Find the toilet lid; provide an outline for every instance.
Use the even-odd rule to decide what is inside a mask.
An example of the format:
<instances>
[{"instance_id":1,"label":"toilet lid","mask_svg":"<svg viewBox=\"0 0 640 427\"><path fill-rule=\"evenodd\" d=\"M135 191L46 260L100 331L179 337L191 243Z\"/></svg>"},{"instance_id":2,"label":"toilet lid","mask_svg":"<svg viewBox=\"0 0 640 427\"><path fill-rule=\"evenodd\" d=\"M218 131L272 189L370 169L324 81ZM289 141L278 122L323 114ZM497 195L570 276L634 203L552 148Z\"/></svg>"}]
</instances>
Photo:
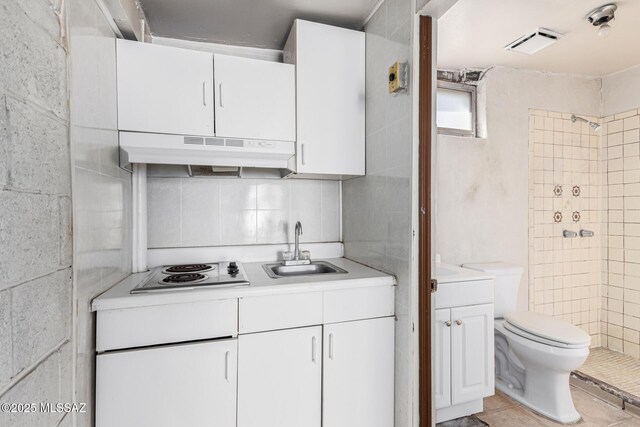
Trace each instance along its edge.
<instances>
[{"instance_id":1,"label":"toilet lid","mask_svg":"<svg viewBox=\"0 0 640 427\"><path fill-rule=\"evenodd\" d=\"M566 321L542 314L527 311L505 313L504 318L506 322L505 327L512 326L534 336L570 346L588 346L591 340L590 335L578 327L573 325Z\"/></svg>"}]
</instances>

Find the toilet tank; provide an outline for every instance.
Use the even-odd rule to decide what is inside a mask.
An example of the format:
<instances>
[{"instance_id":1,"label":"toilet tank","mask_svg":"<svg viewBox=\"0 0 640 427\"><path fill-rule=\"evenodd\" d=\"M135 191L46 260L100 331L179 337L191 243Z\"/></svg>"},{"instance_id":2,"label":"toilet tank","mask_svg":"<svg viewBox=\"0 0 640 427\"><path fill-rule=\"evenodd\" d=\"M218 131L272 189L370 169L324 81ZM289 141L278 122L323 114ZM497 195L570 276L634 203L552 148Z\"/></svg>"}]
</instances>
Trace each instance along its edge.
<instances>
[{"instance_id":1,"label":"toilet tank","mask_svg":"<svg viewBox=\"0 0 640 427\"><path fill-rule=\"evenodd\" d=\"M478 263L464 264L463 267L484 272L491 275L495 276L494 287L494 318L503 318L504 314L516 310L517 304L518 292L523 272L523 268L515 264L500 262L490 262L488 263Z\"/></svg>"}]
</instances>

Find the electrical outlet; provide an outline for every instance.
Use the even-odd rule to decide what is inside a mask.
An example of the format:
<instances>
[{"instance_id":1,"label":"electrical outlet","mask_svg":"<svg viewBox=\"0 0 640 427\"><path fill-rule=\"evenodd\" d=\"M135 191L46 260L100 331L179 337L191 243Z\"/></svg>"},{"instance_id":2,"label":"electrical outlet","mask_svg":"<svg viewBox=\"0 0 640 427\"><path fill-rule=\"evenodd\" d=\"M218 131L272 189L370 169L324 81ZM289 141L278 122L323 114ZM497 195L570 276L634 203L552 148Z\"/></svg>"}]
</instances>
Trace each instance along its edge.
<instances>
[{"instance_id":1,"label":"electrical outlet","mask_svg":"<svg viewBox=\"0 0 640 427\"><path fill-rule=\"evenodd\" d=\"M407 62L396 62L389 67L388 79L388 83L389 93L396 93L407 89Z\"/></svg>"}]
</instances>

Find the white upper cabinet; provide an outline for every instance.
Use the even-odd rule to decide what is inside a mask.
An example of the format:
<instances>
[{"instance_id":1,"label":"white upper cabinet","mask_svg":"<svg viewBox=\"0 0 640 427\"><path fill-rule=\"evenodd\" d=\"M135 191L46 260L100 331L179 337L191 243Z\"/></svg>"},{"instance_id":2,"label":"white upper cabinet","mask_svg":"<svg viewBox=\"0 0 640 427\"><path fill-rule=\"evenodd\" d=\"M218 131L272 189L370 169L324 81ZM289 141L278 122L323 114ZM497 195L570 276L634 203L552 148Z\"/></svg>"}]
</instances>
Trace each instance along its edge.
<instances>
[{"instance_id":1,"label":"white upper cabinet","mask_svg":"<svg viewBox=\"0 0 640 427\"><path fill-rule=\"evenodd\" d=\"M118 126L120 130L157 133L214 136L213 68L213 55L210 53L123 40L117 40L118 104Z\"/></svg>"},{"instance_id":2,"label":"white upper cabinet","mask_svg":"<svg viewBox=\"0 0 640 427\"><path fill-rule=\"evenodd\" d=\"M238 57L214 54L216 135L220 137L271 140L294 141L296 137L295 132L295 74L294 65Z\"/></svg>"},{"instance_id":3,"label":"white upper cabinet","mask_svg":"<svg viewBox=\"0 0 640 427\"><path fill-rule=\"evenodd\" d=\"M365 175L365 34L360 32L296 19L284 49L284 62L296 64L296 81L297 145L296 168L299 174L354 176Z\"/></svg>"}]
</instances>

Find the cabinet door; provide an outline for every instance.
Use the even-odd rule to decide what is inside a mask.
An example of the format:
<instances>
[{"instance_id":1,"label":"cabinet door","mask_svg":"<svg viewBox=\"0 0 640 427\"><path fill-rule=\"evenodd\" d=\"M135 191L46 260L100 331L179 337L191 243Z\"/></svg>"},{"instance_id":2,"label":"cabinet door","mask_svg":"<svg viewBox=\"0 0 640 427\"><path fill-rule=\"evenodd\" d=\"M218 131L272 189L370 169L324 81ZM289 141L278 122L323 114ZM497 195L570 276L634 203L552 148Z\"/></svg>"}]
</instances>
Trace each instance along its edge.
<instances>
[{"instance_id":1,"label":"cabinet door","mask_svg":"<svg viewBox=\"0 0 640 427\"><path fill-rule=\"evenodd\" d=\"M296 65L297 131L297 172L311 174L365 175L365 34L361 32L300 20L296 20L292 35L295 39L288 42L288 50L296 53L285 52L286 61L294 61Z\"/></svg>"},{"instance_id":2,"label":"cabinet door","mask_svg":"<svg viewBox=\"0 0 640 427\"><path fill-rule=\"evenodd\" d=\"M452 331L452 344L451 348L452 356L451 376L452 380L452 404L457 404L485 397L494 394L494 349L493 304L486 304L451 309Z\"/></svg>"},{"instance_id":3,"label":"cabinet door","mask_svg":"<svg viewBox=\"0 0 640 427\"><path fill-rule=\"evenodd\" d=\"M326 325L323 332L323 427L394 427L394 317L383 318Z\"/></svg>"},{"instance_id":4,"label":"cabinet door","mask_svg":"<svg viewBox=\"0 0 640 427\"><path fill-rule=\"evenodd\" d=\"M123 40L117 40L118 109L118 126L120 130L173 134L200 135L214 135L213 80L213 55L209 53Z\"/></svg>"},{"instance_id":5,"label":"cabinet door","mask_svg":"<svg viewBox=\"0 0 640 427\"><path fill-rule=\"evenodd\" d=\"M96 427L128 426L149 427L172 427L179 426L202 427L235 427L236 423L237 341L233 339L114 352L97 355L96 378Z\"/></svg>"},{"instance_id":6,"label":"cabinet door","mask_svg":"<svg viewBox=\"0 0 640 427\"><path fill-rule=\"evenodd\" d=\"M216 135L222 137L253 139L295 141L295 73L294 66L287 64L214 54Z\"/></svg>"},{"instance_id":7,"label":"cabinet door","mask_svg":"<svg viewBox=\"0 0 640 427\"><path fill-rule=\"evenodd\" d=\"M244 335L239 336L238 383L238 427L263 427L267 426L288 427L321 427L322 326L309 327Z\"/></svg>"},{"instance_id":8,"label":"cabinet door","mask_svg":"<svg viewBox=\"0 0 640 427\"><path fill-rule=\"evenodd\" d=\"M451 313L449 309L440 309L435 311L435 348L433 352L435 369L435 405L436 409L451 406Z\"/></svg>"}]
</instances>

